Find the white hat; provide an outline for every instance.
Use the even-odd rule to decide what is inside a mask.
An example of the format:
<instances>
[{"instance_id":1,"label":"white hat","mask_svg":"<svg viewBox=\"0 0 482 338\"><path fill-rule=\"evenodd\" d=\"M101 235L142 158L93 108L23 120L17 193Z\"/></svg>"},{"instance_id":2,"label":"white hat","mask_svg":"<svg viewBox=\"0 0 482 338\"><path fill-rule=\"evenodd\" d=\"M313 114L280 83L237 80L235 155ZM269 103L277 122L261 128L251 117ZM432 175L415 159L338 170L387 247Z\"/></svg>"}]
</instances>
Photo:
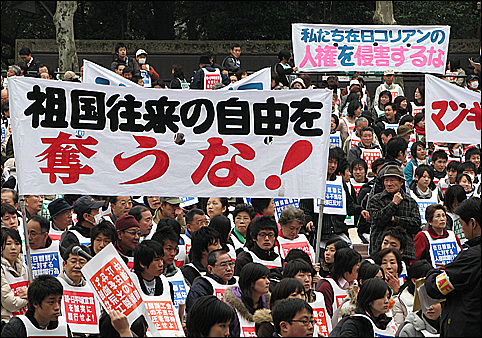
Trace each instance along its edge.
<instances>
[{"instance_id":1,"label":"white hat","mask_svg":"<svg viewBox=\"0 0 482 338\"><path fill-rule=\"evenodd\" d=\"M147 52L145 50L141 49L139 49L138 51L137 49L136 56L137 57L139 57L139 55L143 54L147 55Z\"/></svg>"},{"instance_id":2,"label":"white hat","mask_svg":"<svg viewBox=\"0 0 482 338\"><path fill-rule=\"evenodd\" d=\"M358 80L354 79L350 81L349 86L350 87L353 85L357 85L361 86L360 82Z\"/></svg>"},{"instance_id":3,"label":"white hat","mask_svg":"<svg viewBox=\"0 0 482 338\"><path fill-rule=\"evenodd\" d=\"M394 70L392 69L388 69L384 71L384 75L394 75Z\"/></svg>"},{"instance_id":4,"label":"white hat","mask_svg":"<svg viewBox=\"0 0 482 338\"><path fill-rule=\"evenodd\" d=\"M293 80L290 86L290 88L293 88L293 85L296 83L300 83L303 88L306 88L304 81L300 78L295 78L297 79Z\"/></svg>"}]
</instances>

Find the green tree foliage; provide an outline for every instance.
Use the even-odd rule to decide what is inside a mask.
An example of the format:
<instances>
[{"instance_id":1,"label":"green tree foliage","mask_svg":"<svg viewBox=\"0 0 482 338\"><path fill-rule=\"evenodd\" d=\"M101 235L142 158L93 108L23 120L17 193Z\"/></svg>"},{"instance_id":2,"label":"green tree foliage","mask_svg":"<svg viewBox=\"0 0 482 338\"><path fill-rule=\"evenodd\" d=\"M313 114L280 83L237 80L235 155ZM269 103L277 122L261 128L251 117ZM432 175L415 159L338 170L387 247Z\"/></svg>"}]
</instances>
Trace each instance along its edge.
<instances>
[{"instance_id":1,"label":"green tree foliage","mask_svg":"<svg viewBox=\"0 0 482 338\"><path fill-rule=\"evenodd\" d=\"M291 40L291 23L316 23L349 25L372 24L376 1L135 1L78 1L78 8L75 15L75 39L115 40L174 40ZM394 17L399 25L451 25L451 39L476 38L477 29L480 24L476 1L393 1ZM2 69L14 61L15 39L55 39L55 29L52 19L45 9L36 1L40 14L27 16L16 9L20 2L16 1L1 1ZM56 6L56 1L42 1L54 14Z\"/></svg>"}]
</instances>

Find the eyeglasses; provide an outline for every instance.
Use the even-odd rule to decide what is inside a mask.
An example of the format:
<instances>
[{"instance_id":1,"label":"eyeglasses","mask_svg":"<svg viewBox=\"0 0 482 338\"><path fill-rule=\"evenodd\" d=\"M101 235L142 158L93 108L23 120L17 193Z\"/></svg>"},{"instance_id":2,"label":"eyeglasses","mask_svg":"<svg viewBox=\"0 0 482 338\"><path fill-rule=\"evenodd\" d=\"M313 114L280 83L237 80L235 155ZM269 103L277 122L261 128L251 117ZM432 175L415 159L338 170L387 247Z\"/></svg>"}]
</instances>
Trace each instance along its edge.
<instances>
[{"instance_id":1,"label":"eyeglasses","mask_svg":"<svg viewBox=\"0 0 482 338\"><path fill-rule=\"evenodd\" d=\"M304 326L308 326L310 323L314 326L316 324L316 320L312 319L311 320L305 319L301 320L291 320L291 322L299 322L303 323Z\"/></svg>"},{"instance_id":2,"label":"eyeglasses","mask_svg":"<svg viewBox=\"0 0 482 338\"><path fill-rule=\"evenodd\" d=\"M29 236L36 237L38 235L44 234L46 232L37 233L34 231L32 231L28 233Z\"/></svg>"},{"instance_id":3,"label":"eyeglasses","mask_svg":"<svg viewBox=\"0 0 482 338\"><path fill-rule=\"evenodd\" d=\"M207 227L209 225L209 221L207 220L205 221L199 221L198 220L197 225L201 225L205 224Z\"/></svg>"},{"instance_id":4,"label":"eyeglasses","mask_svg":"<svg viewBox=\"0 0 482 338\"><path fill-rule=\"evenodd\" d=\"M130 231L124 230L124 232L129 234L133 236L137 236L136 235L140 237L142 234L142 232L140 231Z\"/></svg>"},{"instance_id":5,"label":"eyeglasses","mask_svg":"<svg viewBox=\"0 0 482 338\"><path fill-rule=\"evenodd\" d=\"M275 236L275 234L273 233L268 233L270 234L264 233L259 233L258 236L259 237L263 238L268 237L270 239L274 238Z\"/></svg>"},{"instance_id":6,"label":"eyeglasses","mask_svg":"<svg viewBox=\"0 0 482 338\"><path fill-rule=\"evenodd\" d=\"M233 261L227 261L223 262L216 266L220 266L224 268L228 267L228 266L232 268L235 264Z\"/></svg>"}]
</instances>

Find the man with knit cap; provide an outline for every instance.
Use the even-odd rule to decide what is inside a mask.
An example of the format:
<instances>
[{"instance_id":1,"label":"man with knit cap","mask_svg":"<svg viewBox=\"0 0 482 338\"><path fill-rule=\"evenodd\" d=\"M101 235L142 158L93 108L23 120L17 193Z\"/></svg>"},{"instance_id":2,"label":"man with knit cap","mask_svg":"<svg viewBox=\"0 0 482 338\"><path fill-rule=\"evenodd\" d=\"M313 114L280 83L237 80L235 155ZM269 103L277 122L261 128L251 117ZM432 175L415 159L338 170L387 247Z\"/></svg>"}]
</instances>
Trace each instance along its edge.
<instances>
[{"instance_id":1,"label":"man with knit cap","mask_svg":"<svg viewBox=\"0 0 482 338\"><path fill-rule=\"evenodd\" d=\"M118 235L118 239L115 246L120 255L130 269L134 268L133 267L134 261L134 250L139 243L141 232L140 226L134 216L129 214L124 214L116 220L115 225Z\"/></svg>"}]
</instances>

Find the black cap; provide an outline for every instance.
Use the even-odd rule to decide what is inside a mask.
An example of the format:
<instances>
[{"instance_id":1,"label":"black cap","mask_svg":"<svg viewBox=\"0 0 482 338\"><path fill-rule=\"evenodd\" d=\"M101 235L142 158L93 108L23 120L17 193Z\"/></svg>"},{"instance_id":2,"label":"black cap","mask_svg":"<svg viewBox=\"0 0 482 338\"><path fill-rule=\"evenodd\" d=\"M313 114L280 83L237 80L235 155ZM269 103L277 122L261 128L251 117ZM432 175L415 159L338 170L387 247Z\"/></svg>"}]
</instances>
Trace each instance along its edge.
<instances>
[{"instance_id":1,"label":"black cap","mask_svg":"<svg viewBox=\"0 0 482 338\"><path fill-rule=\"evenodd\" d=\"M96 201L90 196L82 196L76 200L73 207L74 211L77 215L81 215L93 209L97 209L103 206L105 201Z\"/></svg>"},{"instance_id":2,"label":"black cap","mask_svg":"<svg viewBox=\"0 0 482 338\"><path fill-rule=\"evenodd\" d=\"M51 221L53 217L66 210L70 210L74 208L68 204L65 200L64 198L59 198L55 200L48 204L48 209L51 217L50 219Z\"/></svg>"},{"instance_id":3,"label":"black cap","mask_svg":"<svg viewBox=\"0 0 482 338\"><path fill-rule=\"evenodd\" d=\"M199 60L199 64L209 64L211 63L210 60L209 56L205 55L201 55Z\"/></svg>"}]
</instances>

